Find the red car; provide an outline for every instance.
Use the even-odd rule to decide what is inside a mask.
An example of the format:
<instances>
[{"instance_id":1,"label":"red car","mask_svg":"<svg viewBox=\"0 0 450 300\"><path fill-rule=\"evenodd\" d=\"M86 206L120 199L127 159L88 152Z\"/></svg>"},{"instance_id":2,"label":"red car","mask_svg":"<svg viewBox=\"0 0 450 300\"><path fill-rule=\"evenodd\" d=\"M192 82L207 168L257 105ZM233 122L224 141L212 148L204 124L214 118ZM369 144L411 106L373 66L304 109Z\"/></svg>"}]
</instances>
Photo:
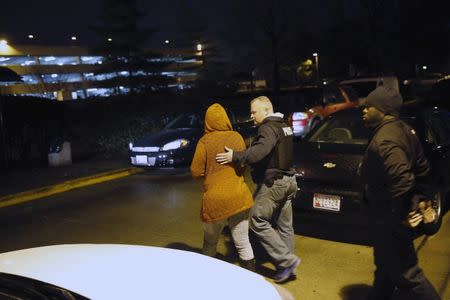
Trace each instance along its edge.
<instances>
[{"instance_id":1,"label":"red car","mask_svg":"<svg viewBox=\"0 0 450 300\"><path fill-rule=\"evenodd\" d=\"M358 97L351 87L341 85L325 86L309 86L300 88L292 91L288 94L283 95L279 101L280 111L284 113L293 129L295 137L302 137L318 124L322 119L331 114L338 111L359 106Z\"/></svg>"}]
</instances>

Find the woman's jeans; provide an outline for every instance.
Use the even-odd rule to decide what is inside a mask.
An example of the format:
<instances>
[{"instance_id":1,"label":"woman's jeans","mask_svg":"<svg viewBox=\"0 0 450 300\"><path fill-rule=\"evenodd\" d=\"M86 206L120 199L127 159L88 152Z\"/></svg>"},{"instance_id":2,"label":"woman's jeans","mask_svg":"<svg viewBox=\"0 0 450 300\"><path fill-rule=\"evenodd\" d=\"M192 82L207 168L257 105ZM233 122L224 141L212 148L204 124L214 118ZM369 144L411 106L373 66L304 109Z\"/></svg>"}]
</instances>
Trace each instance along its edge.
<instances>
[{"instance_id":1,"label":"woman's jeans","mask_svg":"<svg viewBox=\"0 0 450 300\"><path fill-rule=\"evenodd\" d=\"M231 231L231 235L238 253L239 257L243 262L254 258L254 254L249 239L248 231L249 227L249 210L247 210L231 216L227 219L209 223L204 223L204 233L203 254L210 256L215 256L217 244L221 233L227 222Z\"/></svg>"}]
</instances>

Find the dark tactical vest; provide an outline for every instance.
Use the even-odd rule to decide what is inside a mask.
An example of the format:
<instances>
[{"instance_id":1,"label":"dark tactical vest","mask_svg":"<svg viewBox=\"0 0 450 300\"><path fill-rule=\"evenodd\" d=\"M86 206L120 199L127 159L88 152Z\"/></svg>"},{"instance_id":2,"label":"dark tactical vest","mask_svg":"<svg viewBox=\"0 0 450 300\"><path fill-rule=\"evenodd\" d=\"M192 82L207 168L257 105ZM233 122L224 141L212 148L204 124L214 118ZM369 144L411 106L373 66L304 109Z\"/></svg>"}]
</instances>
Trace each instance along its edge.
<instances>
[{"instance_id":1,"label":"dark tactical vest","mask_svg":"<svg viewBox=\"0 0 450 300\"><path fill-rule=\"evenodd\" d=\"M265 158L253 166L253 180L257 183L264 183L270 187L273 185L274 180L281 178L285 175L288 175L293 163L293 135L292 128L284 122L270 120L265 123L272 129L273 129L277 137L277 142L274 148Z\"/></svg>"}]
</instances>

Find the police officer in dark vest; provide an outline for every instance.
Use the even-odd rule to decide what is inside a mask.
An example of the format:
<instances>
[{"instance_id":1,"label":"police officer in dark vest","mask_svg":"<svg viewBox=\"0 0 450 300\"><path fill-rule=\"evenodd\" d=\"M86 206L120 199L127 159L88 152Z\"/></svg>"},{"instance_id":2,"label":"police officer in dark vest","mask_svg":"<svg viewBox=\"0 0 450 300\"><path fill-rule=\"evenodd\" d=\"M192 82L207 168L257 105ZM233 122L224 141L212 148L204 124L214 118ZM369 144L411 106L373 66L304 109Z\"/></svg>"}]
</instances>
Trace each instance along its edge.
<instances>
[{"instance_id":1,"label":"police officer in dark vest","mask_svg":"<svg viewBox=\"0 0 450 300\"><path fill-rule=\"evenodd\" d=\"M279 283L284 282L295 277L295 271L301 260L294 253L294 239L292 203L297 191L297 186L293 164L293 135L292 128L284 122L282 113L274 113L272 104L269 98L262 96L251 100L251 117L258 128L258 133L250 147L244 151L235 151L225 146L225 152L217 154L216 159L219 164L233 163L252 166L252 177L257 186L254 196L254 205L251 210L250 228L254 232L274 263L277 270L274 280Z\"/></svg>"}]
</instances>

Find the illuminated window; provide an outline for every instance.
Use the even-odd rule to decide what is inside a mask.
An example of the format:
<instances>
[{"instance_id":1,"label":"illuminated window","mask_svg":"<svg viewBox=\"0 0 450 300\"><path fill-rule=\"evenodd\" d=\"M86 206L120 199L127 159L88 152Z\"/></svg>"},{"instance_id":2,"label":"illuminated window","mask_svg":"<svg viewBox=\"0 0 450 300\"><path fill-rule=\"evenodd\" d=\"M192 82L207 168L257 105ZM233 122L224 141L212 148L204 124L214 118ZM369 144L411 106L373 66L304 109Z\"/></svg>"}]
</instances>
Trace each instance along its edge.
<instances>
[{"instance_id":1,"label":"illuminated window","mask_svg":"<svg viewBox=\"0 0 450 300\"><path fill-rule=\"evenodd\" d=\"M104 57L102 56L80 56L82 64L100 64L103 59L104 61Z\"/></svg>"},{"instance_id":2,"label":"illuminated window","mask_svg":"<svg viewBox=\"0 0 450 300\"><path fill-rule=\"evenodd\" d=\"M39 57L40 64L45 65L61 65L59 66L66 65L75 65L79 64L79 61L77 56L62 56L58 57L52 56L41 56L43 57Z\"/></svg>"},{"instance_id":3,"label":"illuminated window","mask_svg":"<svg viewBox=\"0 0 450 300\"><path fill-rule=\"evenodd\" d=\"M20 65L25 66L37 64L33 57L29 56L0 56L0 65L6 66L11 65Z\"/></svg>"},{"instance_id":4,"label":"illuminated window","mask_svg":"<svg viewBox=\"0 0 450 300\"><path fill-rule=\"evenodd\" d=\"M105 97L110 96L115 93L113 88L91 88L93 89L88 89L86 90L88 98L89 97L96 96Z\"/></svg>"},{"instance_id":5,"label":"illuminated window","mask_svg":"<svg viewBox=\"0 0 450 300\"><path fill-rule=\"evenodd\" d=\"M66 74L43 74L42 76L43 82L48 83L55 83L74 82L78 82L82 81L81 75L77 73L68 73Z\"/></svg>"}]
</instances>

